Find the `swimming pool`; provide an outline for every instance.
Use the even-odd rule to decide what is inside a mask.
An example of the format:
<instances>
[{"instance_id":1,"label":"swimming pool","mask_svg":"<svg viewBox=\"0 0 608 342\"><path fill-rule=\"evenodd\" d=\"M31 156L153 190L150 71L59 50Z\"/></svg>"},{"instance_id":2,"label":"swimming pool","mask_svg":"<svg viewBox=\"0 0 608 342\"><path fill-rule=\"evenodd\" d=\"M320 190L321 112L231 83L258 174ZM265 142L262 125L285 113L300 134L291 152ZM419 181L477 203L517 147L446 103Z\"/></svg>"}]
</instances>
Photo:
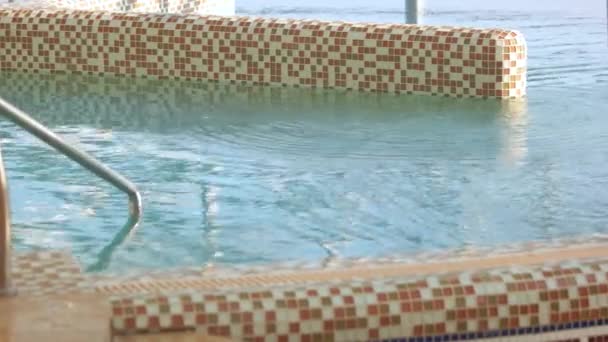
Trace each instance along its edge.
<instances>
[{"instance_id":1,"label":"swimming pool","mask_svg":"<svg viewBox=\"0 0 608 342\"><path fill-rule=\"evenodd\" d=\"M232 86L204 83L5 73L0 80L0 94L133 180L143 190L145 218L134 239L117 249L109 266L110 271L214 263L234 265L281 262L317 262L332 259L372 257L564 237L606 233L604 209L608 201L605 194L608 136L603 128L608 122L608 66L605 24L593 8L570 10L559 2L551 7L512 11L507 9L455 10L440 1L427 20L448 24L514 27L527 35L530 59L528 99L501 102L279 88ZM124 222L126 206L123 196L24 133L2 121L2 145L11 184L15 248L71 248L86 266L94 263L100 249ZM352 3L346 20L398 21L402 16L391 7L370 12ZM291 8L279 13L249 4L241 13L317 17L333 13L313 4L310 10ZM344 18L344 12L334 12L335 18Z\"/></svg>"}]
</instances>

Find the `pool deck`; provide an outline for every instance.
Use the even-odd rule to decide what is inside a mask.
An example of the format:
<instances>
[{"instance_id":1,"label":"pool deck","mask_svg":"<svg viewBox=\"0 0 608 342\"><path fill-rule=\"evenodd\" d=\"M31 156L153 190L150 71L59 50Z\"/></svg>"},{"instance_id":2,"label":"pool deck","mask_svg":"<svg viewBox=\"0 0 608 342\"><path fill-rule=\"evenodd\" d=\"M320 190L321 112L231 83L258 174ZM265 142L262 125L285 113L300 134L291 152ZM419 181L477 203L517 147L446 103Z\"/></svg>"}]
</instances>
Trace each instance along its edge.
<instances>
[{"instance_id":1,"label":"pool deck","mask_svg":"<svg viewBox=\"0 0 608 342\"><path fill-rule=\"evenodd\" d=\"M537 252L532 251L485 257L473 257L465 259L417 264L394 263L381 265L358 265L344 268L304 270L280 270L255 274L231 275L170 276L166 278L156 275L152 278L138 279L127 278L115 279L92 277L74 272L74 264L62 253L31 254L16 256L15 279L20 291L16 297L0 299L0 341L40 341L51 336L60 341L221 341L226 339L211 337L195 332L183 332L112 337L109 325L112 316L109 300L112 296L142 293L163 293L182 290L221 290L232 288L245 290L252 287L270 287L282 284L313 284L321 282L347 281L357 279L375 280L394 277L452 273L516 266L539 265L576 260L608 260L608 248L603 244L554 249ZM597 327L602 333L608 333L606 327ZM545 339L534 336L540 340L551 340L550 336ZM40 272L44 267L48 272ZM559 337L569 333L563 332ZM54 275L49 277L40 274Z\"/></svg>"}]
</instances>

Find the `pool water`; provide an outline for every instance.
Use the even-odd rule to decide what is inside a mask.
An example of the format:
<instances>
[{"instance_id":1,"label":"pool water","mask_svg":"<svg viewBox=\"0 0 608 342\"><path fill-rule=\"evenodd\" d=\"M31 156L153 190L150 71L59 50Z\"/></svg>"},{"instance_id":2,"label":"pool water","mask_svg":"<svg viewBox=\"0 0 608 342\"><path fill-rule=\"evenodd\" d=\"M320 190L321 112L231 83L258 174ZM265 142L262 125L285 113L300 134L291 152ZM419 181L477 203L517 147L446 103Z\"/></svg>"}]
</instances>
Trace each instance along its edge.
<instances>
[{"instance_id":1,"label":"pool water","mask_svg":"<svg viewBox=\"0 0 608 342\"><path fill-rule=\"evenodd\" d=\"M431 0L425 22L486 27L497 26L522 30L529 45L529 96L523 100L498 101L298 89L253 87L207 83L5 73L0 75L0 95L27 111L67 139L130 178L141 188L144 200L144 221L132 239L117 248L107 268L111 271L209 264L245 265L280 262L321 262L328 259L370 258L458 248L495 246L512 243L608 233L608 129L608 44L603 1L585 2L585 8L568 9L566 1L546 1L519 7L475 1L454 2ZM5 120L0 120L0 138L10 184L14 226L13 235L15 249L68 248L86 265L95 265L100 251L127 221L126 197ZM324 1L310 1L304 8L284 2L255 0L236 6L241 14L393 22L402 20L401 1L375 2L373 11L368 1L333 1L329 9Z\"/></svg>"}]
</instances>

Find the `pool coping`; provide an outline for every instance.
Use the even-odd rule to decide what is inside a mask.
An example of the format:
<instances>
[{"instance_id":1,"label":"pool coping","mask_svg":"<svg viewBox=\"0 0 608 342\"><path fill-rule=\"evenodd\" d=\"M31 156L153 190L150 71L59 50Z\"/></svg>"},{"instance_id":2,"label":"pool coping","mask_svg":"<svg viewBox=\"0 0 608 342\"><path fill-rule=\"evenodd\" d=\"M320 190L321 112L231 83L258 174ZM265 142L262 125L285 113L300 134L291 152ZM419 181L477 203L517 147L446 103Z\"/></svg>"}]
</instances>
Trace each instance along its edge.
<instances>
[{"instance_id":1,"label":"pool coping","mask_svg":"<svg viewBox=\"0 0 608 342\"><path fill-rule=\"evenodd\" d=\"M265 324L275 338L316 338L320 336L338 341L371 340L427 341L476 340L500 337L536 335L595 327L608 334L608 260L605 247L599 245L594 248L573 248L541 253L522 253L476 261L450 262L437 265L426 264L355 267L350 269L264 274L237 277L135 281L100 286L97 291L114 294L111 300L113 308L112 327L115 335L169 331L186 331L194 329L213 335L253 340L265 335L259 329L255 332L239 319L230 323L226 315L248 315L253 304L254 324ZM356 310L356 318L364 320L364 328L354 325L350 328L350 320L341 315L342 310ZM286 321L267 321L255 311L256 300L261 309L272 317L291 317ZM385 306L386 316L380 316L378 321L369 309ZM489 309L488 305L498 306L490 318L475 316ZM468 326L460 319L460 314L469 315L472 311L473 324ZM311 318L307 312L318 307L324 315ZM220 322L208 321L208 317L220 317ZM282 304L289 301L296 300L293 307ZM329 304L320 304L319 299L327 299ZM166 314L161 313L163 305L167 305ZM309 324L303 332L300 324ZM394 325L384 322L388 317ZM297 323L298 328L286 328Z\"/></svg>"},{"instance_id":2,"label":"pool coping","mask_svg":"<svg viewBox=\"0 0 608 342\"><path fill-rule=\"evenodd\" d=\"M406 263L394 262L386 264L363 263L346 267L315 269L278 269L255 272L248 274L187 269L182 272L177 269L150 275L118 277L78 273L79 265L65 252L45 252L18 254L15 258L23 258L27 262L16 263L21 269L35 274L32 281L37 282L48 291L35 290L35 286L24 287L18 298L53 298L57 296L92 296L116 305L116 301L151 300L166 298L171 301L186 296L220 296L232 293L246 293L253 294L268 290L277 293L307 289L337 288L347 291L358 284L367 284L375 289L399 282L409 284L436 283L438 278L455 282L450 287L457 289L459 280L468 283L472 279L499 276L504 279L491 286L502 288L508 302L522 302L521 290L514 286L523 273L544 270L547 276L537 274L534 279L545 287L568 290L571 296L568 300L576 302L580 300L580 288L608 289L608 269L608 250L605 243L581 245L571 244L566 247L558 247L488 256L475 256L439 262L419 263ZM505 330L505 336L535 337L548 342L559 330L570 336L590 328L594 335L599 331L608 334L608 317L599 316L591 321L579 321L534 327ZM193 328L181 326L168 329L146 328L132 330L120 328L120 322L125 322L132 318L112 313L113 335L154 334L164 331L191 332ZM426 336L432 339L438 335L421 333L419 324L414 331L410 324L405 331L403 326L399 338L412 338L403 341L418 341L414 337ZM602 304L593 315L608 314L608 290L593 301ZM195 335L216 336L226 334L226 330L216 330L203 326L194 328ZM485 334L470 332L466 339L481 340L502 335L502 331L485 332ZM372 336L391 336L381 327L370 329ZM588 265L600 265L596 274L581 273L577 270L585 268L589 271ZM527 296L539 296L538 289L523 288ZM349 341L340 332L335 332L334 341ZM41 268L48 274L58 274L51 279L39 275ZM580 282L584 274L593 278L594 283ZM449 326L442 326L441 331L449 330ZM186 313L178 311L176 318ZM512 283L501 283L509 278ZM449 340L452 335L441 335ZM432 312L433 317L437 318L437 312ZM574 285L576 290L566 289ZM184 317L176 321L183 322Z\"/></svg>"}]
</instances>

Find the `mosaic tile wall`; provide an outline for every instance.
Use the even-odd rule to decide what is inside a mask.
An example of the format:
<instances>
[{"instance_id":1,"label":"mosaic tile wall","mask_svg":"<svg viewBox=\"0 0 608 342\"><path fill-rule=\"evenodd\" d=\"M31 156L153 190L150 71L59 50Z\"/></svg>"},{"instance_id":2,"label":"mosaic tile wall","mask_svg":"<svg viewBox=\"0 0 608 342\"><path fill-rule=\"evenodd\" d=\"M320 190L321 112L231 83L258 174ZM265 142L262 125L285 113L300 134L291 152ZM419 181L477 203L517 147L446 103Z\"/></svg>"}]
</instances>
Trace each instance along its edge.
<instances>
[{"instance_id":1,"label":"mosaic tile wall","mask_svg":"<svg viewBox=\"0 0 608 342\"><path fill-rule=\"evenodd\" d=\"M114 334L168 331L195 330L208 335L229 337L233 340L246 341L437 341L487 340L511 338L515 341L606 341L608 333L608 259L547 266L408 278L369 282L365 281L336 284L323 284L207 292L193 291L169 295L147 295L112 299L112 327Z\"/></svg>"},{"instance_id":2,"label":"mosaic tile wall","mask_svg":"<svg viewBox=\"0 0 608 342\"><path fill-rule=\"evenodd\" d=\"M608 258L547 264L540 266L505 267L481 271L419 276L394 276L380 280L374 268L360 268L357 280L340 279L327 274L315 282L304 282L299 272L284 272L267 276L215 278L209 275L184 281L183 277L171 278L148 278L137 284L90 274L81 274L78 265L66 252L42 251L33 253L14 255L13 278L21 296L86 293L121 294L111 299L111 327L114 335L168 331L196 331L202 334L228 337L240 341L458 341L505 341L597 342L608 341Z\"/></svg>"},{"instance_id":3,"label":"mosaic tile wall","mask_svg":"<svg viewBox=\"0 0 608 342\"><path fill-rule=\"evenodd\" d=\"M191 15L144 14L57 10L0 9L0 70L15 70L139 76L158 78L198 79L256 84L346 89L402 93L473 97L507 98L524 96L526 89L526 45L523 36L515 31L492 29L457 28L403 25L356 24L333 22L225 17L204 17Z\"/></svg>"},{"instance_id":4,"label":"mosaic tile wall","mask_svg":"<svg viewBox=\"0 0 608 342\"><path fill-rule=\"evenodd\" d=\"M57 8L62 8L76 10L98 10L118 12L157 13L216 15L235 15L235 0L45 0L45 4Z\"/></svg>"}]
</instances>

